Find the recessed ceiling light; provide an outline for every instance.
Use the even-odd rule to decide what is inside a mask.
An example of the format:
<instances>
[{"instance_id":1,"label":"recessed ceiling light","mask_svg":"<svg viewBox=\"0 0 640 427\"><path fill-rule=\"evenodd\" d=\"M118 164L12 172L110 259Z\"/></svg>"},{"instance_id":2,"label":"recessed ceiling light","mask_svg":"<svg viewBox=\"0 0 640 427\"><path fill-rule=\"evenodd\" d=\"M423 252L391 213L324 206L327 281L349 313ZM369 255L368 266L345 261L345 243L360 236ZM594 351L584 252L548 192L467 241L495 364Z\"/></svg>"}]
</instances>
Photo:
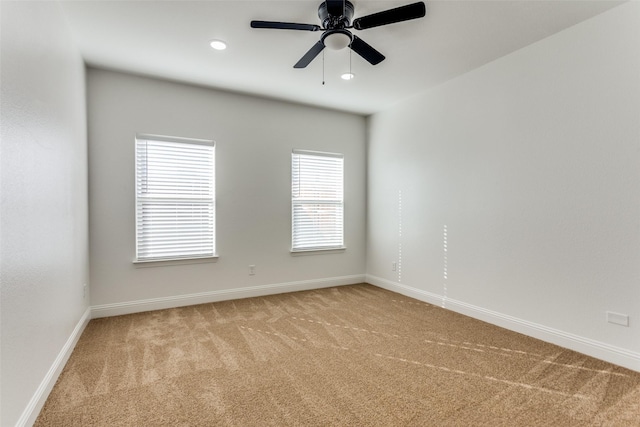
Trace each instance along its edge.
<instances>
[{"instance_id":1,"label":"recessed ceiling light","mask_svg":"<svg viewBox=\"0 0 640 427\"><path fill-rule=\"evenodd\" d=\"M223 50L227 48L227 44L223 41L219 40L212 40L210 43L210 45L213 49L218 50Z\"/></svg>"},{"instance_id":2,"label":"recessed ceiling light","mask_svg":"<svg viewBox=\"0 0 640 427\"><path fill-rule=\"evenodd\" d=\"M345 73L341 75L341 78L344 80L351 80L355 78L355 75L352 73Z\"/></svg>"}]
</instances>

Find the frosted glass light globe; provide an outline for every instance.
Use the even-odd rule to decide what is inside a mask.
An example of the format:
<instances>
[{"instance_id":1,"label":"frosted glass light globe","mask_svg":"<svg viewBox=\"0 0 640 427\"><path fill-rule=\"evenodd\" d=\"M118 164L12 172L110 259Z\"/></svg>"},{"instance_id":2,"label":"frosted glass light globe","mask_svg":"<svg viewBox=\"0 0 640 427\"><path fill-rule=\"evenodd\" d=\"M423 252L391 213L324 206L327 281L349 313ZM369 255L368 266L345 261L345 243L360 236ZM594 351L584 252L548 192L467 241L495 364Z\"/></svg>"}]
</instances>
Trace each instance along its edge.
<instances>
[{"instance_id":1,"label":"frosted glass light globe","mask_svg":"<svg viewBox=\"0 0 640 427\"><path fill-rule=\"evenodd\" d=\"M324 42L325 46L331 49L336 50L340 50L345 48L351 43L351 39L348 35L344 33L337 32L328 35L324 38Z\"/></svg>"}]
</instances>

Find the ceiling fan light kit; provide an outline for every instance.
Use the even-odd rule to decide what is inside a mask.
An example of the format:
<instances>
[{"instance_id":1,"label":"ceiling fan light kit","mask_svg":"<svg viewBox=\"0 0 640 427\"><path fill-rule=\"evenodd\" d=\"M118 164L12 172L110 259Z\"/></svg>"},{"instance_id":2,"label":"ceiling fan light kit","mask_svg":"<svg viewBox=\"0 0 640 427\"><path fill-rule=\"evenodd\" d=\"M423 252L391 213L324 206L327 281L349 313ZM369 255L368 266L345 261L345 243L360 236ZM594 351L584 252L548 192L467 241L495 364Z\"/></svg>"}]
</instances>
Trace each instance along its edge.
<instances>
[{"instance_id":1,"label":"ceiling fan light kit","mask_svg":"<svg viewBox=\"0 0 640 427\"><path fill-rule=\"evenodd\" d=\"M305 24L271 21L251 21L251 28L299 30L304 31L323 31L319 41L311 47L294 66L294 68L304 68L312 62L325 47L336 50L348 47L372 65L376 65L384 60L385 56L350 31L349 29L362 30L424 17L426 13L426 7L424 2L418 2L379 12L352 20L355 11L353 3L347 0L326 0L318 6L318 16L323 25Z\"/></svg>"},{"instance_id":2,"label":"ceiling fan light kit","mask_svg":"<svg viewBox=\"0 0 640 427\"><path fill-rule=\"evenodd\" d=\"M351 34L346 31L335 30L335 31L326 33L322 36L321 40L324 45L329 48L333 50L340 50L345 48L351 44L352 40Z\"/></svg>"}]
</instances>

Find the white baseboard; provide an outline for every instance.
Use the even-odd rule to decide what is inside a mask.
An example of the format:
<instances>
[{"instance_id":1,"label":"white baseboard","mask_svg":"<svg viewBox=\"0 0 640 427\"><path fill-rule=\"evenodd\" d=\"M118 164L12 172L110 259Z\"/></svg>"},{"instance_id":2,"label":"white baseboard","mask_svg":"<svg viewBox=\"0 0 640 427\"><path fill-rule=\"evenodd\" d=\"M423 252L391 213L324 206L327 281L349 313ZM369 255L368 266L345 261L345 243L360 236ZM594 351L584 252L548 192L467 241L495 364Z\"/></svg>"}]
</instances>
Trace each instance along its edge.
<instances>
[{"instance_id":1,"label":"white baseboard","mask_svg":"<svg viewBox=\"0 0 640 427\"><path fill-rule=\"evenodd\" d=\"M415 288L385 279L370 275L366 275L365 280L368 283L384 289L404 295L431 304L439 306L442 304L443 299L441 295L436 294Z\"/></svg>"},{"instance_id":2,"label":"white baseboard","mask_svg":"<svg viewBox=\"0 0 640 427\"><path fill-rule=\"evenodd\" d=\"M26 427L34 424L51 391L68 360L78 340L91 318L91 309L89 306L85 311L45 376L16 424L16 427Z\"/></svg>"},{"instance_id":3,"label":"white baseboard","mask_svg":"<svg viewBox=\"0 0 640 427\"><path fill-rule=\"evenodd\" d=\"M255 286L182 295L109 304L98 305L91 308L92 318L99 318L170 308L228 300L246 298L315 289L361 283L365 282L365 274L354 275L301 281L273 284Z\"/></svg>"},{"instance_id":4,"label":"white baseboard","mask_svg":"<svg viewBox=\"0 0 640 427\"><path fill-rule=\"evenodd\" d=\"M640 353L634 352L594 340L551 328L535 323L476 306L418 289L407 285L394 282L371 275L366 275L366 282L379 287L438 306L517 332L566 348L633 370L640 372Z\"/></svg>"}]
</instances>

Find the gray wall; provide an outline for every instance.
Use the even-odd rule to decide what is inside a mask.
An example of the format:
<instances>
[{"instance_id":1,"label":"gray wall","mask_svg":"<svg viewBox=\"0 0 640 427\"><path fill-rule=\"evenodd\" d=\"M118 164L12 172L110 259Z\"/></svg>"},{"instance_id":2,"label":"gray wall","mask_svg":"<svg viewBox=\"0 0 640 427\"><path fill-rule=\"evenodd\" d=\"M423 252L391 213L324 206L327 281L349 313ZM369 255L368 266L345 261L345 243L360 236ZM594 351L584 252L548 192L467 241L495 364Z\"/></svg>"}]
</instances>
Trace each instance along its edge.
<instances>
[{"instance_id":1,"label":"gray wall","mask_svg":"<svg viewBox=\"0 0 640 427\"><path fill-rule=\"evenodd\" d=\"M374 283L420 295L453 308L512 326L522 325L529 334L536 328L546 340L550 338L640 370L640 287L639 283L640 225L640 3L630 2L493 62L370 118L369 126L368 197L368 276ZM630 315L630 327L609 324L605 319L606 310ZM392 271L392 262L402 263L397 271Z\"/></svg>"},{"instance_id":2,"label":"gray wall","mask_svg":"<svg viewBox=\"0 0 640 427\"><path fill-rule=\"evenodd\" d=\"M219 295L245 295L224 292L257 286L285 285L294 282L357 276L361 282L365 269L365 119L360 116L245 96L108 71L89 69L88 85L91 277L92 305L115 304L215 292ZM217 243L218 261L184 265L163 264L141 267L132 263L135 256L134 141L136 133L145 133L216 140ZM345 251L301 256L291 256L290 156L293 148L344 153L345 160ZM256 265L256 275L248 276L248 265Z\"/></svg>"},{"instance_id":3,"label":"gray wall","mask_svg":"<svg viewBox=\"0 0 640 427\"><path fill-rule=\"evenodd\" d=\"M88 297L83 298L83 285L88 282L87 161L84 65L75 47L57 3L47 2L1 2L1 116L2 120L1 155L0 257L1 289L1 426L12 426L19 422L30 422L27 418L19 419L35 395L48 392L40 387L69 338L88 307Z\"/></svg>"}]
</instances>

